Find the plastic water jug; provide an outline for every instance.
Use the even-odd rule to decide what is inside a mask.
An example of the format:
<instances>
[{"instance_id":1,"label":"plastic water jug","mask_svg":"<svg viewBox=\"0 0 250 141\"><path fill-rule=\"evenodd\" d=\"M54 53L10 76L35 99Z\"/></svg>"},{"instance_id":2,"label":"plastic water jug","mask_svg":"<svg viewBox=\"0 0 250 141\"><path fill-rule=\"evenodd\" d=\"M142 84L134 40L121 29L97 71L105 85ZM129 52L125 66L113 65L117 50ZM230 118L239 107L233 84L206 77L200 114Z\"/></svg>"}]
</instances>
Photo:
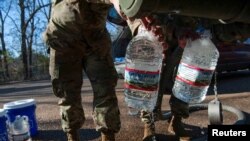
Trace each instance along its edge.
<instances>
[{"instance_id":1,"label":"plastic water jug","mask_svg":"<svg viewBox=\"0 0 250 141\"><path fill-rule=\"evenodd\" d=\"M138 34L131 40L127 48L125 59L125 79L124 77L125 85L125 101L130 109L129 112L130 115L136 115L141 110L149 111L149 112L153 110L157 100L158 89L161 69L163 57L162 53L163 49L161 45L153 34L145 29L144 26L140 26L138 30Z\"/></svg>"},{"instance_id":2,"label":"plastic water jug","mask_svg":"<svg viewBox=\"0 0 250 141\"><path fill-rule=\"evenodd\" d=\"M17 115L14 121L14 122L7 121L7 125L8 135L10 141L30 141L32 140L30 134L29 128L30 128L29 124L29 120L27 116L23 116Z\"/></svg>"}]
</instances>

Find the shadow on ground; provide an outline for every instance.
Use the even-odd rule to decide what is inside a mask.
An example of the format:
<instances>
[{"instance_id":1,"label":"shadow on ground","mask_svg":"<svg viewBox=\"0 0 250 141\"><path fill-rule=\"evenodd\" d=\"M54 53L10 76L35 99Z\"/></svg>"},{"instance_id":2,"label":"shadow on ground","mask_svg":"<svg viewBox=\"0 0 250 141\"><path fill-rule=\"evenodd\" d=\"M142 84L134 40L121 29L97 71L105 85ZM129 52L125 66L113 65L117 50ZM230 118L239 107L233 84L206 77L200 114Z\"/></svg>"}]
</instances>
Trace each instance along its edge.
<instances>
[{"instance_id":1,"label":"shadow on ground","mask_svg":"<svg viewBox=\"0 0 250 141\"><path fill-rule=\"evenodd\" d=\"M14 92L18 92L27 91L37 90L51 87L51 86L49 83L48 85L40 86L36 86L24 87L18 88L14 87L8 88L0 88L1 94L6 94Z\"/></svg>"},{"instance_id":2,"label":"shadow on ground","mask_svg":"<svg viewBox=\"0 0 250 141\"><path fill-rule=\"evenodd\" d=\"M207 128L200 128L199 126L195 126L187 124L184 124L184 126L187 132L191 137L192 140L195 140L200 139L204 137L206 137L207 133ZM156 136L158 140L159 141L180 141L178 140L180 139L175 136L167 132L165 133L167 134L157 134Z\"/></svg>"},{"instance_id":3,"label":"shadow on ground","mask_svg":"<svg viewBox=\"0 0 250 141\"><path fill-rule=\"evenodd\" d=\"M66 136L62 130L40 130L37 136L32 138L33 141L67 141L66 138ZM94 129L81 129L80 131L81 141L87 141L96 139L100 137L100 133L99 133Z\"/></svg>"}]
</instances>

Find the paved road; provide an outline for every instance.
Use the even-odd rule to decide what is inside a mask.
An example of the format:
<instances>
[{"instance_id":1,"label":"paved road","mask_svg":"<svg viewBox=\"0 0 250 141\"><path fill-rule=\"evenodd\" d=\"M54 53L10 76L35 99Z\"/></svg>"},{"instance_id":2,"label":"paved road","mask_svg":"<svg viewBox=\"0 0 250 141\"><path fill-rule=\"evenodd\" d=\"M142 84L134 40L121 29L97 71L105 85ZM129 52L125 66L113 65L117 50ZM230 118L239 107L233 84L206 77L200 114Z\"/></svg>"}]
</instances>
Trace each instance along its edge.
<instances>
[{"instance_id":1,"label":"paved road","mask_svg":"<svg viewBox=\"0 0 250 141\"><path fill-rule=\"evenodd\" d=\"M12 101L23 99L34 98L37 103L36 115L38 124L39 135L32 140L46 141L49 140L53 141L55 140L62 141L66 139L61 129L60 124L59 110L57 104L57 98L52 94L50 80L44 80L42 81L33 81L18 83L13 83L4 85L0 85L0 108L6 103ZM246 113L250 113L250 71L243 71L243 72L223 74L218 77L218 82L217 86L218 88L219 98L223 104L232 106ZM123 80L119 80L117 88L117 92L121 114L122 126L121 130L117 136L118 141L136 141L141 140L143 133L143 125L138 117L132 117L127 115L127 110L125 102L124 104L123 87ZM81 131L82 140L91 140L96 141L100 139L100 134L96 132L94 124L92 120L92 90L88 80L84 80L85 82L82 88L82 99L85 112L86 121ZM207 120L207 110L203 111L199 111L191 114L190 118L184 120L186 128L190 129L190 133L194 138L206 134L207 125L209 124ZM163 141L172 138L166 135L168 121L158 121L156 125L158 136ZM236 116L231 113L224 112L224 124L233 124L237 118ZM165 95L163 101L163 111L169 111L168 101L169 99L169 95ZM214 98L212 89L210 89L209 93L204 103L208 102ZM248 120L246 124L250 124Z\"/></svg>"}]
</instances>

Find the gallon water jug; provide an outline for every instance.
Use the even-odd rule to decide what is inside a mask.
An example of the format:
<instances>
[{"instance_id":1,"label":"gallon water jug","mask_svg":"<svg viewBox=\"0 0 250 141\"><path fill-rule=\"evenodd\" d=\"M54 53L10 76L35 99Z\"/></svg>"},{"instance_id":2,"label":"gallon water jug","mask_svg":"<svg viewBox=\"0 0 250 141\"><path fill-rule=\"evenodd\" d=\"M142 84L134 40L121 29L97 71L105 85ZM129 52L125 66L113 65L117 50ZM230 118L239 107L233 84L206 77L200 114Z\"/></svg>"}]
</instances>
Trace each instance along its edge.
<instances>
[{"instance_id":1,"label":"gallon water jug","mask_svg":"<svg viewBox=\"0 0 250 141\"><path fill-rule=\"evenodd\" d=\"M145 29L144 26L140 26L138 30L138 34L131 40L127 48L125 59L125 79L124 77L125 85L125 101L130 109L129 113L132 115L137 115L140 110L151 111L153 110L157 100L157 94L160 76L160 72L163 58L162 53L163 49L161 45L153 34Z\"/></svg>"},{"instance_id":2,"label":"gallon water jug","mask_svg":"<svg viewBox=\"0 0 250 141\"><path fill-rule=\"evenodd\" d=\"M31 141L31 138L29 128L30 128L29 124L29 120L27 116L23 116L17 115L14 121L14 122L7 121L8 136L10 141Z\"/></svg>"},{"instance_id":3,"label":"gallon water jug","mask_svg":"<svg viewBox=\"0 0 250 141\"><path fill-rule=\"evenodd\" d=\"M210 39L211 38L207 37L202 36L202 38L197 39L193 41L188 41L188 42L184 50L182 58L178 67L177 76L176 75L174 86L172 90L175 97L187 103L199 103L203 101L205 99L208 88L215 69L216 67L219 56L219 53L216 47Z\"/></svg>"}]
</instances>

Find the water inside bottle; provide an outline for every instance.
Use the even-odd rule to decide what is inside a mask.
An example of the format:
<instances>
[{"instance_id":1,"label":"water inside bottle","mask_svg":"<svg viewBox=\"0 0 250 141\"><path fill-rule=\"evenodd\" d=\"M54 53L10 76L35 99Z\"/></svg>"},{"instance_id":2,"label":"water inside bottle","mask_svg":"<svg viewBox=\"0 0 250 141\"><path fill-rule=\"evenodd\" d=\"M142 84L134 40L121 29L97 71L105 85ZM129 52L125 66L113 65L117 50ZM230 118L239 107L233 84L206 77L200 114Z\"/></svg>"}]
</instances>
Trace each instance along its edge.
<instances>
[{"instance_id":1,"label":"water inside bottle","mask_svg":"<svg viewBox=\"0 0 250 141\"><path fill-rule=\"evenodd\" d=\"M129 111L129 115L137 115L139 110L151 111L153 110L156 102L157 95L159 83L160 73L162 61L162 47L160 43L156 39L154 35L146 30L144 27L140 26L138 30L138 35L133 38L129 44L126 52L125 61L126 65L125 70L125 79L124 77L125 85L125 101L129 107L135 108Z\"/></svg>"},{"instance_id":2,"label":"water inside bottle","mask_svg":"<svg viewBox=\"0 0 250 141\"><path fill-rule=\"evenodd\" d=\"M135 108L131 107L128 107L128 114L132 116L137 116L139 114L139 110Z\"/></svg>"},{"instance_id":3,"label":"water inside bottle","mask_svg":"<svg viewBox=\"0 0 250 141\"><path fill-rule=\"evenodd\" d=\"M28 122L29 120L27 116L23 116L17 115L15 118L14 122L7 121L7 125L8 135L10 141L31 141L31 138L29 130L30 130L29 122Z\"/></svg>"},{"instance_id":4,"label":"water inside bottle","mask_svg":"<svg viewBox=\"0 0 250 141\"><path fill-rule=\"evenodd\" d=\"M212 76L217 64L219 53L217 49L210 39L208 38L202 38L192 41L188 42L188 43L184 50L182 58L178 67L177 75L176 77L174 86L172 91L173 91L174 96L181 100L187 103L199 103L203 101L205 99L208 88L211 81Z\"/></svg>"}]
</instances>

